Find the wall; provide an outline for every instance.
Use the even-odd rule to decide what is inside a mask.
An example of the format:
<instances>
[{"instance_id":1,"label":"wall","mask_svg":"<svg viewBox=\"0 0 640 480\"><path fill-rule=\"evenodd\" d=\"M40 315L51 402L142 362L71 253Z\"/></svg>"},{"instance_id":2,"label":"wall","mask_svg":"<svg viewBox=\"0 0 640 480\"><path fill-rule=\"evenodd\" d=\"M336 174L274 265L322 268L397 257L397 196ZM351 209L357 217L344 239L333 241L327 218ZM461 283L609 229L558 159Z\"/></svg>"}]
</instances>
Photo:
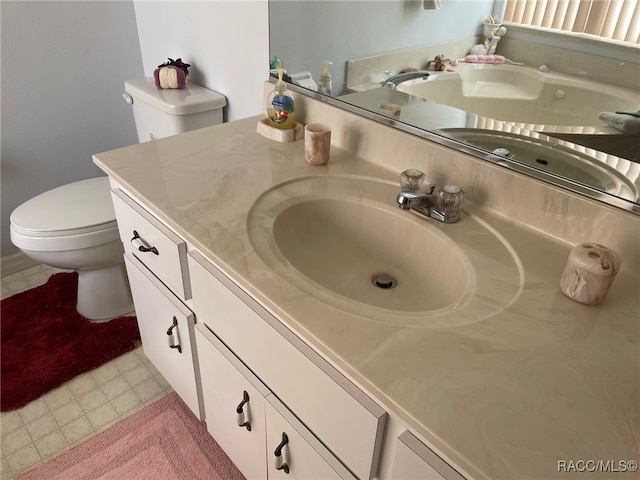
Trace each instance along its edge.
<instances>
[{"instance_id":1,"label":"wall","mask_svg":"<svg viewBox=\"0 0 640 480\"><path fill-rule=\"evenodd\" d=\"M283 60L284 67L290 73L309 70L317 83L325 60L332 60L333 95L339 94L345 90L345 61L427 45L466 39L482 33L482 21L493 11L494 0L443 1L439 10L424 10L422 0L361 0L357 1L331 0L311 2L307 0L274 1L270 5L271 28L269 33L272 53ZM444 49L440 53L448 56L453 55ZM418 68L422 65L405 65Z\"/></svg>"},{"instance_id":2,"label":"wall","mask_svg":"<svg viewBox=\"0 0 640 480\"><path fill-rule=\"evenodd\" d=\"M234 120L258 114L263 110L262 83L267 75L268 47L268 0L195 2L133 1L4 1L0 2L2 74L2 118L0 135L2 139L2 213L0 226L3 257L17 252L9 238L9 217L14 208L30 198L54 187L101 174L91 161L91 154L138 142L131 107L121 99L125 79L152 75L154 69L168 57L180 57L194 66L189 70L191 79L225 95L229 104L225 111L225 120Z\"/></svg>"},{"instance_id":3,"label":"wall","mask_svg":"<svg viewBox=\"0 0 640 480\"><path fill-rule=\"evenodd\" d=\"M189 70L189 79L227 96L228 106L225 110L225 121L231 121L259 114L263 111L262 92L262 83L267 77L269 52L268 35L268 0L190 2L153 2L143 0L134 2L145 76L150 76L156 67L168 58L180 58L193 66Z\"/></svg>"},{"instance_id":4,"label":"wall","mask_svg":"<svg viewBox=\"0 0 640 480\"><path fill-rule=\"evenodd\" d=\"M143 75L133 7L131 2L102 2L2 1L0 6L2 71L1 76L1 184L2 200L1 211L2 257L17 252L9 238L9 217L15 207L40 193L66 183L96 176L102 173L92 163L91 157L94 153L136 143L137 139L131 109L121 98L124 79Z\"/></svg>"}]
</instances>

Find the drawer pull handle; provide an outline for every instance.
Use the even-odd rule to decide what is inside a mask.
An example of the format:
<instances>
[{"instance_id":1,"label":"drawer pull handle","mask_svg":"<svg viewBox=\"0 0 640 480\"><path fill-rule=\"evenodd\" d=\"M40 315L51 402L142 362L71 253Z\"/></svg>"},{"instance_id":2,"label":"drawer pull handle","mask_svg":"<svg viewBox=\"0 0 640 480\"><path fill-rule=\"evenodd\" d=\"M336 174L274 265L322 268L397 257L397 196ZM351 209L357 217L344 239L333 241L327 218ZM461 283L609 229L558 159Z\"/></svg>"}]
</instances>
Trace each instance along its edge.
<instances>
[{"instance_id":1,"label":"drawer pull handle","mask_svg":"<svg viewBox=\"0 0 640 480\"><path fill-rule=\"evenodd\" d=\"M174 336L173 332L173 329L179 325L175 316L173 318L173 322L169 329L167 330L168 342L169 347L173 349L177 349L179 353L182 353L182 349L179 343L177 344L176 345Z\"/></svg>"},{"instance_id":2,"label":"drawer pull handle","mask_svg":"<svg viewBox=\"0 0 640 480\"><path fill-rule=\"evenodd\" d=\"M286 453L285 447L289 442L287 434L283 432L282 436L282 440L275 450L274 455L275 453L275 466L276 470L283 470L287 474L289 474L289 467L285 457Z\"/></svg>"},{"instance_id":3,"label":"drawer pull handle","mask_svg":"<svg viewBox=\"0 0 640 480\"><path fill-rule=\"evenodd\" d=\"M139 235L137 231L134 230L133 233L134 236L131 240L132 245L138 250L142 252L151 252L159 256L159 252L156 247L147 247L144 242Z\"/></svg>"},{"instance_id":4,"label":"drawer pull handle","mask_svg":"<svg viewBox=\"0 0 640 480\"><path fill-rule=\"evenodd\" d=\"M246 427L247 431L251 431L250 416L248 405L249 400L249 396L247 392L243 390L243 399L236 409L237 417L237 422L239 427ZM244 408L246 403L246 410L246 412Z\"/></svg>"}]
</instances>

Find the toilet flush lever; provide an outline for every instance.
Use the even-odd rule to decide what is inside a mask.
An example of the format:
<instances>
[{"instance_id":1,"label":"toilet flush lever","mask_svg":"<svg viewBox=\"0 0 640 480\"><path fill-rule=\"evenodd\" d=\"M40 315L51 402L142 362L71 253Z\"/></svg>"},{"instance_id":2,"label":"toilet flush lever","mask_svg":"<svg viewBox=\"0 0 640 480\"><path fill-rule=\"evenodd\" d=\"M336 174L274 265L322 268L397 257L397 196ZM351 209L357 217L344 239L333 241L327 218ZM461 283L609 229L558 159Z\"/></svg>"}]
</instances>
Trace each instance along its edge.
<instances>
[{"instance_id":1,"label":"toilet flush lever","mask_svg":"<svg viewBox=\"0 0 640 480\"><path fill-rule=\"evenodd\" d=\"M152 246L153 247L147 247L145 243L139 235L137 231L133 230L133 237L131 240L132 245L138 250L142 252L151 252L159 256L159 252L156 247Z\"/></svg>"}]
</instances>

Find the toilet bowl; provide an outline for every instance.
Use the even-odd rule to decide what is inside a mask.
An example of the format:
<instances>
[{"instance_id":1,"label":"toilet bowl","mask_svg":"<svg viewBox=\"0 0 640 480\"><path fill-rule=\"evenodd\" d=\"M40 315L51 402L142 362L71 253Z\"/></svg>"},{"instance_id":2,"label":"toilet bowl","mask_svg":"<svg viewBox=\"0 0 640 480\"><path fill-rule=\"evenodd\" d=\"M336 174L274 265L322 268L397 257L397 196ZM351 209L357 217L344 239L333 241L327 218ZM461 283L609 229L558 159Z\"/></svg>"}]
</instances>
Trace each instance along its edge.
<instances>
[{"instance_id":1,"label":"toilet bowl","mask_svg":"<svg viewBox=\"0 0 640 480\"><path fill-rule=\"evenodd\" d=\"M10 219L10 234L12 242L27 255L37 261L55 267L78 271L77 311L90 321L104 321L133 312L134 309L123 259L123 247L120 240L107 176L68 184L46 192L26 202L14 210ZM217 124L223 122L223 108L226 104L226 98L218 93L188 81L183 89L158 89L154 77L126 81L124 98L133 108L136 129L141 143Z\"/></svg>"},{"instance_id":2,"label":"toilet bowl","mask_svg":"<svg viewBox=\"0 0 640 480\"><path fill-rule=\"evenodd\" d=\"M130 313L134 310L123 259L123 247L119 237L111 197L108 177L100 177L68 184L46 192L26 202L15 209L10 218L10 236L13 243L24 253L36 261L58 268L78 271L78 286L76 308L81 315L92 321L104 321Z\"/></svg>"}]
</instances>

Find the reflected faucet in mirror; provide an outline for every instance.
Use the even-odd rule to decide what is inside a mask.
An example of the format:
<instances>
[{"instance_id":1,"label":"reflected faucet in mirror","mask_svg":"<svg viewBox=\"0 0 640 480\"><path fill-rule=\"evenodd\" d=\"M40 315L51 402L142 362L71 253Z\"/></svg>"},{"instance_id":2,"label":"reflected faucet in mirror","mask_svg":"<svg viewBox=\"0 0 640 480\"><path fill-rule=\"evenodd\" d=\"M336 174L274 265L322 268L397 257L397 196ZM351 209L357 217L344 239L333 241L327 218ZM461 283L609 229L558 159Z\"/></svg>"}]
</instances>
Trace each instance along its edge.
<instances>
[{"instance_id":1,"label":"reflected faucet in mirror","mask_svg":"<svg viewBox=\"0 0 640 480\"><path fill-rule=\"evenodd\" d=\"M415 79L419 79L426 80L430 73L429 71L423 70L419 70L415 71L412 71L400 73L391 76L381 81L381 85L395 90L399 84L406 81Z\"/></svg>"}]
</instances>

